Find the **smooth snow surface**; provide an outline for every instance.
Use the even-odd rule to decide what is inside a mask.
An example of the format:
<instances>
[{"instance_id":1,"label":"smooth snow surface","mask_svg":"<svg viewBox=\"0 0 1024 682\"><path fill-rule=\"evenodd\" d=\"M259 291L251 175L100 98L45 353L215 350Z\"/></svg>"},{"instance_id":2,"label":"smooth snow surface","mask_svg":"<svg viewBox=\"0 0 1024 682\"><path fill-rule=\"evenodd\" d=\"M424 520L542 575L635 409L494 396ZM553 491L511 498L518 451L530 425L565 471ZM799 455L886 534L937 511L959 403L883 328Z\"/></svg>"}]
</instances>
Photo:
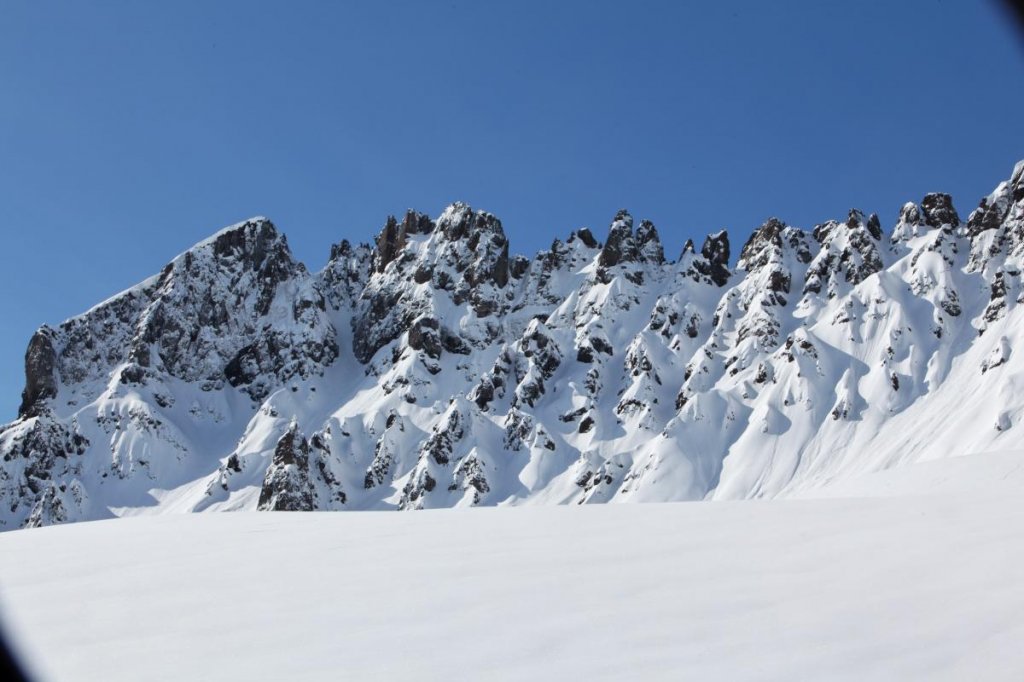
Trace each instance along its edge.
<instances>
[{"instance_id":1,"label":"smooth snow surface","mask_svg":"<svg viewBox=\"0 0 1024 682\"><path fill-rule=\"evenodd\" d=\"M252 513L140 517L8 532L0 535L0 594L7 622L43 680L549 680L1024 680L1024 507L1019 496L1021 453L1001 453L910 466L884 489L893 496L797 500L437 510L413 514ZM925 494L934 483L971 471L966 488L940 484L941 494ZM985 475L1008 482L975 495Z\"/></svg>"}]
</instances>

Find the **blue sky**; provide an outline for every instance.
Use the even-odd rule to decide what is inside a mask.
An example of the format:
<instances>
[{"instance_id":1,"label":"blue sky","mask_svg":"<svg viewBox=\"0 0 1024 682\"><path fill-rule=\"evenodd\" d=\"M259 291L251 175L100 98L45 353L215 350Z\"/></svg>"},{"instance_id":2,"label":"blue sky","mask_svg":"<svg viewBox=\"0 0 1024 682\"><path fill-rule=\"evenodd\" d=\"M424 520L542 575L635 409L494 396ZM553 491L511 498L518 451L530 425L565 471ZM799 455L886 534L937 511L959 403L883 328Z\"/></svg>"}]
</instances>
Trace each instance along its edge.
<instances>
[{"instance_id":1,"label":"blue sky","mask_svg":"<svg viewBox=\"0 0 1024 682\"><path fill-rule=\"evenodd\" d=\"M33 2L9 0L0 7L0 302L0 421L14 416L22 384L22 355L32 331L42 323L55 324L157 271L170 258L218 228L253 215L268 215L287 234L294 251L313 271L324 264L333 241L370 239L389 214L413 207L435 215L450 201L463 200L500 216L517 252L530 254L584 224L602 237L618 207L655 221L672 256L686 240L726 226L738 242L771 214L804 228L857 207L879 213L890 228L900 205L929 191L950 191L964 216L1024 155L1024 50L1019 33L999 4L969 1L839 2L462 2Z\"/></svg>"}]
</instances>

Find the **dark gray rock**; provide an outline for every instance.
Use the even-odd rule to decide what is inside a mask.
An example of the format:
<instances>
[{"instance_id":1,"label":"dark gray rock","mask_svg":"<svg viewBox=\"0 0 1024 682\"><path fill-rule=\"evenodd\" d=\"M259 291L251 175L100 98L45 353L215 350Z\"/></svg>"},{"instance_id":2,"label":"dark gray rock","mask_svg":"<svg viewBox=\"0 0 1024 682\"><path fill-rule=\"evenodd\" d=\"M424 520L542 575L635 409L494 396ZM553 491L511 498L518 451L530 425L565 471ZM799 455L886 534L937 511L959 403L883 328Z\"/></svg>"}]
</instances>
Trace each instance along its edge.
<instances>
[{"instance_id":1,"label":"dark gray rock","mask_svg":"<svg viewBox=\"0 0 1024 682\"><path fill-rule=\"evenodd\" d=\"M664 263L664 250L658 233L653 223L648 220L642 220L636 231L636 239L638 246L638 251L642 261L659 265Z\"/></svg>"},{"instance_id":2,"label":"dark gray rock","mask_svg":"<svg viewBox=\"0 0 1024 682\"><path fill-rule=\"evenodd\" d=\"M386 270L378 265L359 293L351 323L353 332L353 351L359 362L368 363L379 350L408 332L414 322L435 309L433 298L445 291L455 305L467 305L481 318L499 314L508 306L503 292L511 278L525 276L529 263L510 259L507 239L500 221L492 214L473 210L465 204L457 203L449 207L434 224L420 214L409 212L401 225L391 219L379 238L375 262L396 263ZM469 345L450 330L438 330L436 344L414 329L411 341L427 349L433 358L438 345L456 353L468 352ZM406 247L408 235L432 233L430 255L417 257L416 252Z\"/></svg>"},{"instance_id":3,"label":"dark gray rock","mask_svg":"<svg viewBox=\"0 0 1024 682\"><path fill-rule=\"evenodd\" d=\"M835 281L836 275L842 275L843 281L856 285L871 275L881 270L883 266L878 246L882 234L877 214L872 214L866 220L862 211L851 209L846 223L831 221L815 226L812 235L821 246L820 252L810 265L805 276L804 293L819 293ZM834 290L829 290L829 296L834 295Z\"/></svg>"},{"instance_id":4,"label":"dark gray rock","mask_svg":"<svg viewBox=\"0 0 1024 682\"><path fill-rule=\"evenodd\" d=\"M738 263L738 267L749 272L763 268L768 264L774 253L780 252L783 247L782 233L787 224L772 216L751 234L741 250ZM818 239L818 234L816 230L814 238Z\"/></svg>"},{"instance_id":5,"label":"dark gray rock","mask_svg":"<svg viewBox=\"0 0 1024 682\"><path fill-rule=\"evenodd\" d=\"M634 261L638 259L639 255L633 236L633 218L626 209L618 211L611 225L607 239L599 257L599 265L605 268L612 267L624 261Z\"/></svg>"},{"instance_id":6,"label":"dark gray rock","mask_svg":"<svg viewBox=\"0 0 1024 682\"><path fill-rule=\"evenodd\" d=\"M657 231L653 223L647 220L642 220L634 235L632 217L626 209L618 211L609 229L609 235L600 253L598 263L603 268L608 268L625 263L645 263L660 264L664 262L664 251ZM597 242L591 237L584 242L589 246Z\"/></svg>"},{"instance_id":7,"label":"dark gray rock","mask_svg":"<svg viewBox=\"0 0 1024 682\"><path fill-rule=\"evenodd\" d=\"M374 256L374 272L384 272L385 267L394 260L403 249L406 243L406 234L400 230L397 221L394 216L389 216L384 226L375 241L376 249Z\"/></svg>"},{"instance_id":8,"label":"dark gray rock","mask_svg":"<svg viewBox=\"0 0 1024 682\"><path fill-rule=\"evenodd\" d=\"M19 417L26 418L36 416L43 411L45 402L57 396L57 380L56 373L57 357L54 345L54 332L51 328L44 326L34 333L28 345L25 357L25 373L26 381L19 410Z\"/></svg>"},{"instance_id":9,"label":"dark gray rock","mask_svg":"<svg viewBox=\"0 0 1024 682\"><path fill-rule=\"evenodd\" d=\"M921 207L925 224L930 227L937 228L946 225L956 228L960 225L960 219L953 205L951 195L943 193L929 193L922 200Z\"/></svg>"},{"instance_id":10,"label":"dark gray rock","mask_svg":"<svg viewBox=\"0 0 1024 682\"><path fill-rule=\"evenodd\" d=\"M297 425L293 423L277 443L271 464L267 471L261 490L257 509L261 511L311 511L317 508L317 496L310 478L310 445L298 430Z\"/></svg>"},{"instance_id":11,"label":"dark gray rock","mask_svg":"<svg viewBox=\"0 0 1024 682\"><path fill-rule=\"evenodd\" d=\"M583 244L589 248L598 248L601 246L588 228L582 228L576 231L575 236L581 240Z\"/></svg>"},{"instance_id":12,"label":"dark gray rock","mask_svg":"<svg viewBox=\"0 0 1024 682\"><path fill-rule=\"evenodd\" d=\"M730 256L730 245L727 231L723 230L707 236L702 244L701 253L705 263L695 262L694 266L704 275L710 278L713 283L720 287L726 284L731 274L728 268Z\"/></svg>"}]
</instances>

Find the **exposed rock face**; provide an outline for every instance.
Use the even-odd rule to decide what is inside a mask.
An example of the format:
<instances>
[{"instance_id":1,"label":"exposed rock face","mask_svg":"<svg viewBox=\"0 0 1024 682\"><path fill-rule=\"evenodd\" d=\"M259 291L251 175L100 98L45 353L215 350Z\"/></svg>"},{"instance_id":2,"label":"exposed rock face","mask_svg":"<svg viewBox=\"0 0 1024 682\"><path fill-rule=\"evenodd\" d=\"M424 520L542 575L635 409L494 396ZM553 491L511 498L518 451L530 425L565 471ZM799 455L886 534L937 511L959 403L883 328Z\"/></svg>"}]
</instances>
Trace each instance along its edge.
<instances>
[{"instance_id":1,"label":"exposed rock face","mask_svg":"<svg viewBox=\"0 0 1024 682\"><path fill-rule=\"evenodd\" d=\"M60 378L64 384L83 385L110 373L117 365L128 362L135 366L130 375L144 382L147 376L161 375L199 384L205 390L218 390L226 382L249 393L254 401L262 401L273 387L293 377L308 378L333 362L339 352L335 332L324 315L325 302L303 266L293 261L286 241L268 220L254 219L223 231L173 260L157 277L115 297L79 317L67 321L51 334L50 342L57 354Z\"/></svg>"},{"instance_id":2,"label":"exposed rock face","mask_svg":"<svg viewBox=\"0 0 1024 682\"><path fill-rule=\"evenodd\" d=\"M749 271L764 267L773 257L779 253L782 247L782 233L786 227L785 223L773 217L767 220L764 224L754 231L740 252L738 267L745 270Z\"/></svg>"},{"instance_id":3,"label":"exposed rock face","mask_svg":"<svg viewBox=\"0 0 1024 682\"><path fill-rule=\"evenodd\" d=\"M175 258L158 275L53 328L42 327L26 351L26 383L18 420L0 429L0 529L109 517L142 504L160 512L171 497L196 510L417 509L464 505L761 497L784 494L851 470L866 471L928 455L1001 447L1024 408L1014 383L1021 372L1024 287L1024 167L1023 163L961 224L949 195L932 194L902 207L888 236L878 216L857 210L804 231L771 217L747 238L735 262L725 230L684 247L678 261L668 262L656 227L619 210L603 244L583 227L530 258L512 255L500 220L461 203L450 206L435 220L414 211L388 219L371 244L336 243L325 268L313 275L292 258L285 239L268 220L258 218L230 227ZM965 400L962 395L999 395L997 415L986 400ZM919 418L931 425L926 434L905 427Z\"/></svg>"},{"instance_id":4,"label":"exposed rock face","mask_svg":"<svg viewBox=\"0 0 1024 682\"><path fill-rule=\"evenodd\" d=\"M45 415L25 420L19 429L8 429L0 434L0 440L3 444L3 467L0 471L0 482L6 486L5 511L23 520L23 526L32 527L81 520L88 511L88 500L80 478L82 471L82 456L91 444L73 426L69 427Z\"/></svg>"},{"instance_id":5,"label":"exposed rock face","mask_svg":"<svg viewBox=\"0 0 1024 682\"><path fill-rule=\"evenodd\" d=\"M633 235L633 218L625 209L618 211L610 228L608 236L599 258L599 264L603 267L610 267L616 265L624 260L637 260L639 254L637 250Z\"/></svg>"},{"instance_id":6,"label":"exposed rock face","mask_svg":"<svg viewBox=\"0 0 1024 682\"><path fill-rule=\"evenodd\" d=\"M703 274L707 275L718 286L724 286L728 280L730 274L728 267L730 256L730 246L727 232L723 231L707 236L702 245L701 254L706 263L702 270Z\"/></svg>"},{"instance_id":7,"label":"exposed rock face","mask_svg":"<svg viewBox=\"0 0 1024 682\"><path fill-rule=\"evenodd\" d=\"M587 248L600 248L600 244L593 236L589 229L585 228L582 228L575 232L574 236L580 239Z\"/></svg>"},{"instance_id":8,"label":"exposed rock face","mask_svg":"<svg viewBox=\"0 0 1024 682\"><path fill-rule=\"evenodd\" d=\"M400 226L394 216L389 216L384 227L378 236L376 242L376 251L374 255L374 271L383 273L387 264L395 260L402 252L410 235L428 234L434 230L434 224L428 216L410 210L406 214Z\"/></svg>"},{"instance_id":9,"label":"exposed rock face","mask_svg":"<svg viewBox=\"0 0 1024 682\"><path fill-rule=\"evenodd\" d=\"M601 267L608 268L624 263L634 263L638 262L660 264L664 262L664 251L657 231L653 223L644 219L634 234L633 227L633 219L629 212L623 209L617 213L610 227L608 237L599 257L598 263ZM587 232L584 241L589 246L596 246L596 241Z\"/></svg>"},{"instance_id":10,"label":"exposed rock face","mask_svg":"<svg viewBox=\"0 0 1024 682\"><path fill-rule=\"evenodd\" d=\"M427 356L433 359L439 359L444 351L455 354L468 355L470 350L466 343L457 335L441 325L437 319L430 317L423 317L414 322L408 333L408 347L415 350L423 350Z\"/></svg>"},{"instance_id":11,"label":"exposed rock face","mask_svg":"<svg viewBox=\"0 0 1024 682\"><path fill-rule=\"evenodd\" d=\"M376 352L408 331L415 320L434 311L441 296L458 306L466 306L475 317L482 318L497 314L507 307L507 297L502 295L511 278L508 243L499 220L491 214L474 211L465 204L454 204L443 213L435 226L419 214L408 214L400 227L391 220L378 237L378 249L374 257L375 269L384 276L371 278L359 298L352 321L354 354L360 362L367 363ZM393 262L403 265L384 272L381 262ZM416 284L431 284L426 292ZM413 235L421 238L410 241Z\"/></svg>"},{"instance_id":12,"label":"exposed rock face","mask_svg":"<svg viewBox=\"0 0 1024 682\"><path fill-rule=\"evenodd\" d=\"M406 242L406 234L399 230L397 222L393 216L389 216L385 225L376 241L376 250L374 256L374 270L379 273L383 272L388 263L392 262L405 246Z\"/></svg>"},{"instance_id":13,"label":"exposed rock face","mask_svg":"<svg viewBox=\"0 0 1024 682\"><path fill-rule=\"evenodd\" d=\"M809 265L803 292L820 293L825 287L829 297L835 297L840 291L840 284L836 276L841 274L843 283L857 285L884 267L878 243L882 236L877 215L872 214L866 221L862 212L852 208L845 223L832 221L816 226L813 231L813 237L822 246L819 252Z\"/></svg>"},{"instance_id":14,"label":"exposed rock face","mask_svg":"<svg viewBox=\"0 0 1024 682\"><path fill-rule=\"evenodd\" d=\"M792 270L794 266L805 264L811 260L811 253L807 246L806 234L799 230L791 228L777 218L771 218L754 232L741 251L737 266L750 274L755 274L764 279L764 301L774 305L780 304L785 305L785 295L790 292L793 277Z\"/></svg>"},{"instance_id":15,"label":"exposed rock face","mask_svg":"<svg viewBox=\"0 0 1024 682\"><path fill-rule=\"evenodd\" d=\"M346 239L332 246L328 263L318 276L317 288L322 292L330 308L334 310L350 309L354 301L358 299L365 287L371 273L373 253L369 246L365 244L353 247Z\"/></svg>"},{"instance_id":16,"label":"exposed rock face","mask_svg":"<svg viewBox=\"0 0 1024 682\"><path fill-rule=\"evenodd\" d=\"M664 250L655 226L650 220L642 220L636 232L636 240L638 243L638 249L641 260L648 263L660 264L664 263Z\"/></svg>"},{"instance_id":17,"label":"exposed rock face","mask_svg":"<svg viewBox=\"0 0 1024 682\"><path fill-rule=\"evenodd\" d=\"M954 228L958 227L960 223L959 217L953 205L951 196L943 193L930 193L925 196L921 203L921 207L925 224L933 229L948 225Z\"/></svg>"},{"instance_id":18,"label":"exposed rock face","mask_svg":"<svg viewBox=\"0 0 1024 682\"><path fill-rule=\"evenodd\" d=\"M890 241L894 246L900 243L903 243L918 235L922 224L920 210L916 204L912 202L908 202L900 209L899 220L892 233Z\"/></svg>"},{"instance_id":19,"label":"exposed rock face","mask_svg":"<svg viewBox=\"0 0 1024 682\"><path fill-rule=\"evenodd\" d=\"M26 381L18 416L23 417L37 416L43 404L57 395L57 384L56 369L57 359L54 344L54 331L45 325L33 335L29 343L25 358L25 369Z\"/></svg>"},{"instance_id":20,"label":"exposed rock face","mask_svg":"<svg viewBox=\"0 0 1024 682\"><path fill-rule=\"evenodd\" d=\"M317 508L317 497L310 478L310 447L307 441L298 431L297 425L293 424L277 443L272 460L265 477L260 494L257 509L265 511L311 511Z\"/></svg>"},{"instance_id":21,"label":"exposed rock face","mask_svg":"<svg viewBox=\"0 0 1024 682\"><path fill-rule=\"evenodd\" d=\"M967 231L971 238L970 257L967 269L972 272L983 271L994 276L995 272L1007 258L1018 260L1024 251L1024 160L1016 165L1009 181L1001 183L988 197L982 199L978 209L972 212L967 221Z\"/></svg>"}]
</instances>

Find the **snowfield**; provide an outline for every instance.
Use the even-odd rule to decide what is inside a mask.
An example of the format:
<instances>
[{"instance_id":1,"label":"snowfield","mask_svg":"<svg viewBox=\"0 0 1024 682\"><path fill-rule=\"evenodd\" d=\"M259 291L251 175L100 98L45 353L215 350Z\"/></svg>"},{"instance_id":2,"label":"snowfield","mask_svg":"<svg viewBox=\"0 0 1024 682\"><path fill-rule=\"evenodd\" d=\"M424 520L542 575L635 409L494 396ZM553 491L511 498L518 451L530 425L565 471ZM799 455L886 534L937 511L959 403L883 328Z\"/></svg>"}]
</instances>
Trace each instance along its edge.
<instances>
[{"instance_id":1,"label":"snowfield","mask_svg":"<svg viewBox=\"0 0 1024 682\"><path fill-rule=\"evenodd\" d=\"M419 512L168 514L23 530L0 534L0 597L7 627L41 680L522 680L526 679L647 680L1024 680L1024 503L1024 452L1005 452L931 462L841 482L818 499L434 510Z\"/></svg>"}]
</instances>

